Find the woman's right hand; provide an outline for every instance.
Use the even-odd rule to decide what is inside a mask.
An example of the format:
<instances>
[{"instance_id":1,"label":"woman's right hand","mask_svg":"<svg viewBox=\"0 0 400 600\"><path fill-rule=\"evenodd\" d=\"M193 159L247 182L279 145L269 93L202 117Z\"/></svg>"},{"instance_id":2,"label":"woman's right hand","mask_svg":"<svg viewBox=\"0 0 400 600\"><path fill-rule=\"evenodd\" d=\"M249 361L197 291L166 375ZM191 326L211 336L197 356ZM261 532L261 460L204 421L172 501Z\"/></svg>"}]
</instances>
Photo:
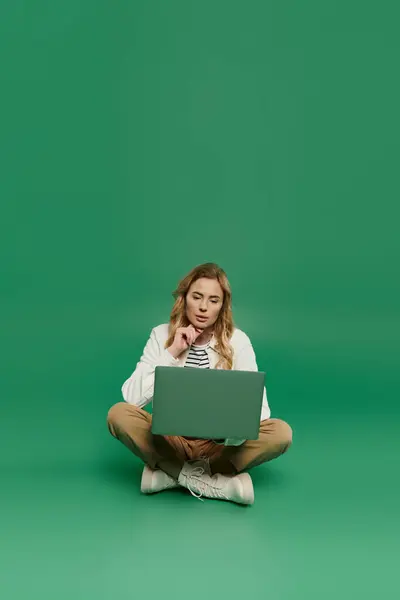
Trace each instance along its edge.
<instances>
[{"instance_id":1,"label":"woman's right hand","mask_svg":"<svg viewBox=\"0 0 400 600\"><path fill-rule=\"evenodd\" d=\"M192 345L197 338L202 332L202 330L197 328L190 324L189 326L185 327L181 327L177 328L175 335L174 340L172 344L167 350L177 359L183 352L187 350L190 345Z\"/></svg>"}]
</instances>

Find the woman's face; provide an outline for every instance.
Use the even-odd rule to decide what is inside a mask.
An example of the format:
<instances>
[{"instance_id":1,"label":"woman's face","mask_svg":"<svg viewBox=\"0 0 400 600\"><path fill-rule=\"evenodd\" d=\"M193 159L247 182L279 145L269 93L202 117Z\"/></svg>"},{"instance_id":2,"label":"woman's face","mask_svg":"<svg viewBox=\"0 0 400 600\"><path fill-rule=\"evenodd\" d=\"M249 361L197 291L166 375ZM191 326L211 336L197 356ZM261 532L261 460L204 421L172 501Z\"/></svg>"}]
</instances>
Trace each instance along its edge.
<instances>
[{"instance_id":1,"label":"woman's face","mask_svg":"<svg viewBox=\"0 0 400 600\"><path fill-rule=\"evenodd\" d=\"M186 296L186 315L189 321L196 327L200 329L207 329L213 326L217 319L223 303L223 291L217 280L206 278L199 278L191 286ZM202 315L207 318L205 320L199 319Z\"/></svg>"}]
</instances>

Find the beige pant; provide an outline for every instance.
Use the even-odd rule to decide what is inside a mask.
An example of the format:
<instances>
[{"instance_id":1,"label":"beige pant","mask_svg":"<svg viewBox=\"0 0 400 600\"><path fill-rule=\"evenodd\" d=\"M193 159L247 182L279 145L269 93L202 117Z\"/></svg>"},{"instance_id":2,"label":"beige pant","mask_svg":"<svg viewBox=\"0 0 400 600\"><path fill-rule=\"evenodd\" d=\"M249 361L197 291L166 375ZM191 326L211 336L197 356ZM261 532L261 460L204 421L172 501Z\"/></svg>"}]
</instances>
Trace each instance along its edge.
<instances>
[{"instance_id":1,"label":"beige pant","mask_svg":"<svg viewBox=\"0 0 400 600\"><path fill-rule=\"evenodd\" d=\"M151 431L152 416L146 411L123 401L112 406L108 412L107 421L109 430L113 436L122 442L125 446L145 463L154 469L160 460L165 459L181 462L198 458L204 456L209 457L211 469L213 473L233 474L254 467L277 457L286 452L292 442L292 431L290 426L284 421L277 419L267 419L260 423L259 436L257 440L248 440L238 447L227 447L217 444L213 440L195 439L178 436L167 436L153 435Z\"/></svg>"}]
</instances>

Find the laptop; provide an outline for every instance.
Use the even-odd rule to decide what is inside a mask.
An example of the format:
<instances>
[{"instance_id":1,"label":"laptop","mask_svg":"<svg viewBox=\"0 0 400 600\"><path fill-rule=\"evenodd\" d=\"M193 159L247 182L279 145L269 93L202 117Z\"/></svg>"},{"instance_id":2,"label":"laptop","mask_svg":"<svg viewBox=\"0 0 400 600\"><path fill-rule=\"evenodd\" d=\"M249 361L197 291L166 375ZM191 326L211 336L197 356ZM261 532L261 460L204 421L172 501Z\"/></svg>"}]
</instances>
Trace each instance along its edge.
<instances>
[{"instance_id":1,"label":"laptop","mask_svg":"<svg viewBox=\"0 0 400 600\"><path fill-rule=\"evenodd\" d=\"M188 368L169 366L156 366L155 375L152 415L152 433L159 435L193 437L193 438L221 440L227 438L237 438L253 440L258 439L265 377L265 373L258 371Z\"/></svg>"}]
</instances>

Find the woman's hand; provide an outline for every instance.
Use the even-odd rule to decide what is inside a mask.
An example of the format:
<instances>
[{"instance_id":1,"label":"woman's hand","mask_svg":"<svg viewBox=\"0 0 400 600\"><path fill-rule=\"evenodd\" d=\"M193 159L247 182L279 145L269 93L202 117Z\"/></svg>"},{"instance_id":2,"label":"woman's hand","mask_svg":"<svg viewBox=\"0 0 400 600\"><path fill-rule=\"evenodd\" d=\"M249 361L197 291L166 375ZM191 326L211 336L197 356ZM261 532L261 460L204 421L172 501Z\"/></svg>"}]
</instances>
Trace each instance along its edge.
<instances>
[{"instance_id":1,"label":"woman's hand","mask_svg":"<svg viewBox=\"0 0 400 600\"><path fill-rule=\"evenodd\" d=\"M192 345L202 332L202 330L197 328L190 324L189 326L185 327L179 327L176 331L173 343L167 350L177 359L183 352L187 350L190 345Z\"/></svg>"}]
</instances>

